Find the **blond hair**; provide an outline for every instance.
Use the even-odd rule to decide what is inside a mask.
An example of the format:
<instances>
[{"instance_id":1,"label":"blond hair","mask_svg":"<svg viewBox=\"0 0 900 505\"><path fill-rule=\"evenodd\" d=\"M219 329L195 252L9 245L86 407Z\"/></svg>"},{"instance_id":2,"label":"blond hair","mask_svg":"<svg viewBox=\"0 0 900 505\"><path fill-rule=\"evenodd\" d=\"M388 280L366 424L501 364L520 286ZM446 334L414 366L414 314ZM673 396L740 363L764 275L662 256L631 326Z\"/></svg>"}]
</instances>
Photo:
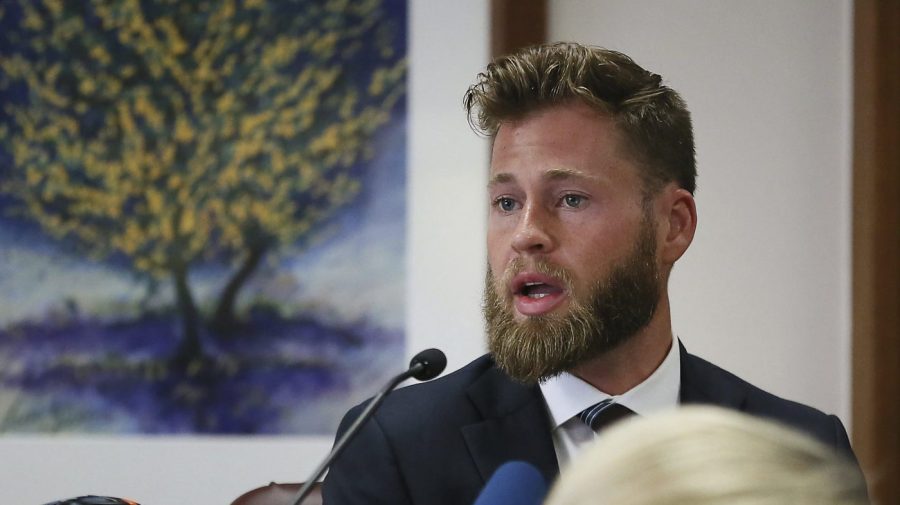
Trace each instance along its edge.
<instances>
[{"instance_id":1,"label":"blond hair","mask_svg":"<svg viewBox=\"0 0 900 505\"><path fill-rule=\"evenodd\" d=\"M470 124L478 132L493 138L504 121L520 119L538 110L572 101L581 101L613 119L621 136L623 149L642 167L641 176L647 191L651 193L669 182L675 182L681 187L694 193L696 174L693 133L690 115L684 102L676 91L661 84L661 77L642 68L626 55L615 51L572 43L556 43L530 47L494 60L467 91L464 101Z\"/></svg>"},{"instance_id":2,"label":"blond hair","mask_svg":"<svg viewBox=\"0 0 900 505\"><path fill-rule=\"evenodd\" d=\"M685 407L668 413L629 420L612 427L563 471L552 490L546 505L782 505L862 505L868 503L864 480L855 465L831 448L804 434L777 423L714 407Z\"/></svg>"}]
</instances>

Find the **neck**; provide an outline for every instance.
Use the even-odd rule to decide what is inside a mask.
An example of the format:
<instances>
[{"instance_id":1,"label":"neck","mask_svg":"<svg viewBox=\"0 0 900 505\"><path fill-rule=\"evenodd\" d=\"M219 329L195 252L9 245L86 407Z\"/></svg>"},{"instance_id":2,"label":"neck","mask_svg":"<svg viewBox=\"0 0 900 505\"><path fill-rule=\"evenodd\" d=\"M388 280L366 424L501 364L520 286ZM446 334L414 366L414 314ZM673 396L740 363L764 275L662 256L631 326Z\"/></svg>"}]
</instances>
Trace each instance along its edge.
<instances>
[{"instance_id":1,"label":"neck","mask_svg":"<svg viewBox=\"0 0 900 505\"><path fill-rule=\"evenodd\" d=\"M608 395L620 395L630 390L648 378L659 366L666 357L673 342L668 296L662 296L656 311L648 325L616 348L590 360L580 364L573 369L572 373Z\"/></svg>"}]
</instances>

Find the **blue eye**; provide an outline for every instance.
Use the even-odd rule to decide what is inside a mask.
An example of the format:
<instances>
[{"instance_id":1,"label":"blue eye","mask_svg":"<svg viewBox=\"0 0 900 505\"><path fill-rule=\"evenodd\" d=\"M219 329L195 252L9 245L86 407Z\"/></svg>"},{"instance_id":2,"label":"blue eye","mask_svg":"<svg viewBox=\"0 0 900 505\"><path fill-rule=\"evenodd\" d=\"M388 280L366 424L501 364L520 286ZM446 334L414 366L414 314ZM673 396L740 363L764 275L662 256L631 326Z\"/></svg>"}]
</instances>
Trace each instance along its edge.
<instances>
[{"instance_id":1,"label":"blue eye","mask_svg":"<svg viewBox=\"0 0 900 505\"><path fill-rule=\"evenodd\" d=\"M515 202L513 199L506 197L500 197L494 202L500 210L507 212L511 211L515 209Z\"/></svg>"},{"instance_id":2,"label":"blue eye","mask_svg":"<svg viewBox=\"0 0 900 505\"><path fill-rule=\"evenodd\" d=\"M583 196L574 194L568 194L563 197L563 202L565 206L573 208L577 208L581 206L584 202L585 198Z\"/></svg>"}]
</instances>

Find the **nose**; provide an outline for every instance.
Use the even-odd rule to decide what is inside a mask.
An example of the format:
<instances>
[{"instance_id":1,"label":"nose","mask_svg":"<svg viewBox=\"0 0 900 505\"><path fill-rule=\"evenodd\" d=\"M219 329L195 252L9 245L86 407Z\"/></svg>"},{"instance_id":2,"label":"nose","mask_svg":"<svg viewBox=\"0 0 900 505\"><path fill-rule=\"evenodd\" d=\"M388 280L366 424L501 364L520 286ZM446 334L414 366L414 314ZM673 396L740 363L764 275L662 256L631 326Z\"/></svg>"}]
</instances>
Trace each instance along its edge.
<instances>
[{"instance_id":1,"label":"nose","mask_svg":"<svg viewBox=\"0 0 900 505\"><path fill-rule=\"evenodd\" d=\"M546 254L554 248L554 241L551 232L551 222L552 216L538 205L530 204L523 210L512 240L512 248L520 254Z\"/></svg>"}]
</instances>

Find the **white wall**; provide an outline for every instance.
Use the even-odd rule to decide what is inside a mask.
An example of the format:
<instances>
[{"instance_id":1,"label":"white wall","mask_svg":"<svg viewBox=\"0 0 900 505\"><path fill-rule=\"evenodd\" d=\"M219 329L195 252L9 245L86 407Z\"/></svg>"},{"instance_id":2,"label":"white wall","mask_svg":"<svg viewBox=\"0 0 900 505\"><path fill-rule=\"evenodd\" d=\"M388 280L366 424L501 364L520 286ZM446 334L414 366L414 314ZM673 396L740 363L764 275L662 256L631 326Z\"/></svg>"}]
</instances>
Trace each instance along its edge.
<instances>
[{"instance_id":1,"label":"white wall","mask_svg":"<svg viewBox=\"0 0 900 505\"><path fill-rule=\"evenodd\" d=\"M698 231L693 244L674 272L672 288L674 329L690 350L770 391L837 414L848 423L850 408L850 297L851 91L851 0L568 0L552 2L549 31L551 40L575 40L622 51L661 76L685 98L693 114L698 156Z\"/></svg>"},{"instance_id":2,"label":"white wall","mask_svg":"<svg viewBox=\"0 0 900 505\"><path fill-rule=\"evenodd\" d=\"M772 391L849 417L850 0L765 1L649 0L551 1L551 36L621 49L664 77L685 96L694 115L698 146L700 223L695 243L675 271L673 290L674 327L690 349ZM411 7L411 117L407 317L410 355L425 347L441 347L448 355L453 370L483 351L480 299L484 262L484 195L488 144L468 130L461 104L463 92L488 58L488 2L414 0ZM270 481L302 481L331 446L328 438L29 438L4 437L0 442L0 503L40 504L50 500L87 493L129 496L146 505L225 505L242 492Z\"/></svg>"}]
</instances>

